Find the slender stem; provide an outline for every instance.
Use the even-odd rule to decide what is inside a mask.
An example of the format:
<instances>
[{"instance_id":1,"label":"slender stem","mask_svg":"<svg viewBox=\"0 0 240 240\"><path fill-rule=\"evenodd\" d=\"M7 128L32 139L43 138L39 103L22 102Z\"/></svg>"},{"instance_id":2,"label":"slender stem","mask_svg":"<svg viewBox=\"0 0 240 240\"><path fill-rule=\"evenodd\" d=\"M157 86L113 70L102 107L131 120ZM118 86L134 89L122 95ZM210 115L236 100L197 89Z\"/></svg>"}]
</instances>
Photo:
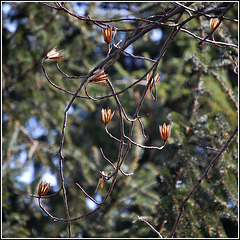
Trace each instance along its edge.
<instances>
[{"instance_id":1,"label":"slender stem","mask_svg":"<svg viewBox=\"0 0 240 240\"><path fill-rule=\"evenodd\" d=\"M213 165L216 161L222 154L228 146L235 135L238 131L238 126L233 132L221 150L216 156L210 163L205 171L201 177L195 185L191 190L188 195L182 203L179 209L181 209L180 210L173 228L171 233L169 237L172 238L176 230L177 226L179 222L184 209L184 207L187 202L194 192L199 186L203 180L208 174Z\"/></svg>"},{"instance_id":2,"label":"slender stem","mask_svg":"<svg viewBox=\"0 0 240 240\"><path fill-rule=\"evenodd\" d=\"M197 39L201 40L202 42L205 41L203 42L210 43L216 45L220 45L232 47L238 49L238 46L234 44L230 43L220 42L213 41L208 39L205 39L196 35L193 33L185 29L181 28L180 31L184 32L192 36Z\"/></svg>"},{"instance_id":3,"label":"slender stem","mask_svg":"<svg viewBox=\"0 0 240 240\"><path fill-rule=\"evenodd\" d=\"M121 140L117 138L110 133L107 128L107 125L105 125L105 130L108 135L112 138L118 142L120 142L121 144ZM127 143L123 143L125 145L127 145Z\"/></svg>"},{"instance_id":4,"label":"slender stem","mask_svg":"<svg viewBox=\"0 0 240 240\"><path fill-rule=\"evenodd\" d=\"M162 150L165 146L167 141L164 141L164 143L161 147L151 146L146 146L139 144L135 142L130 138L126 136L124 136L126 139L135 145L142 148L147 149L153 149Z\"/></svg>"},{"instance_id":5,"label":"slender stem","mask_svg":"<svg viewBox=\"0 0 240 240\"><path fill-rule=\"evenodd\" d=\"M99 203L88 194L86 192L80 185L81 184L76 183L76 184L87 197L91 200L98 205L100 205L100 203Z\"/></svg>"},{"instance_id":6,"label":"slender stem","mask_svg":"<svg viewBox=\"0 0 240 240\"><path fill-rule=\"evenodd\" d=\"M159 234L161 233L157 231L154 227L141 217L138 216L138 219L143 222L147 224L156 234L157 232L157 234L159 238L163 238L161 234Z\"/></svg>"},{"instance_id":7,"label":"slender stem","mask_svg":"<svg viewBox=\"0 0 240 240\"><path fill-rule=\"evenodd\" d=\"M59 160L59 164L60 168L59 169L60 177L62 185L63 191L63 197L65 209L67 215L68 223L68 227L69 239L71 236L71 226L70 215L68 205L67 195L64 181L63 166L63 161L64 157L62 151L64 141L66 125L67 123L67 116L68 112L76 97L81 90L84 84L87 80L90 75L93 71L91 71L83 81L75 93L73 97L67 106L64 112L64 118L62 130L62 134L60 143L59 154L60 155Z\"/></svg>"},{"instance_id":8,"label":"slender stem","mask_svg":"<svg viewBox=\"0 0 240 240\"><path fill-rule=\"evenodd\" d=\"M217 28L218 28L221 23L223 19L223 15L231 8L234 6L235 2L231 3L220 13L222 14L219 14L220 20L213 30L202 40L198 43L198 46L200 46L208 37L212 35Z\"/></svg>"},{"instance_id":9,"label":"slender stem","mask_svg":"<svg viewBox=\"0 0 240 240\"><path fill-rule=\"evenodd\" d=\"M57 68L61 74L68 78L83 79L79 87L75 93L69 91L62 88L51 81L44 67L44 62L47 58L46 56L42 61L42 68L45 76L50 84L54 87L68 94L72 95L72 98L66 107L64 115L60 145L59 150L59 168L60 180L62 185L59 191L63 190L63 200L67 219L57 218L51 215L41 204L41 198L46 198L55 195L56 193L49 196L43 197L32 195L30 196L38 198L40 208L50 217L55 221L61 221L68 222L68 233L71 238L71 222L93 214L100 209L102 205L106 202L112 191L117 179L119 171L127 177L133 173L127 174L121 170L121 166L126 159L131 148L131 143L141 148L154 149L161 149L166 145L166 140L162 147L146 146L136 143L132 139L135 122L138 120L141 126L143 136L145 136L143 123L140 118L139 114L149 88L151 79L150 78L143 92L132 119L128 117L118 97L121 94L134 86L143 80L152 69L153 75L172 41L173 41L180 30L196 38L201 40L200 44L207 42L215 44L220 44L214 41L207 40L208 36L200 38L187 30L183 29L184 24L197 17L202 16L209 18L215 17L208 14L218 11L222 11L220 15L220 20L227 19L223 16L235 3L230 3L226 8L217 8L204 12L197 11L190 8L191 2L186 2L184 5L176 2L173 2L174 7L163 15L156 15L145 18L126 18L106 20L101 20L91 19L90 16L84 17L71 12L63 5L55 2L56 6L45 3L40 3L58 11L62 11L82 21L91 22L101 28L111 22L119 22L129 20L140 21L140 24L135 29L122 29L118 28L117 31L130 32L120 48L119 44L113 45L117 50L111 54L112 46L108 43L108 52L106 58L95 67L90 73L85 76L69 76L61 70L57 63ZM107 193L102 202L100 204L94 199L77 183L76 184L86 196L97 205L96 209L78 217L70 218L67 195L65 184L63 169L63 163L64 157L62 152L67 124L67 118L69 110L76 98L90 99L96 101L113 97L118 107L120 120L120 131L121 137L119 139L110 134L105 126L106 131L109 136L120 143L116 166L104 155L102 149L100 149L102 154L105 159L114 169L113 173L105 176L103 173L99 173L107 180L112 179ZM142 77L126 88L118 92L116 92L111 82L108 79L108 84L112 92L112 94L101 97L93 98L87 93L88 78L92 76L95 71L104 67L105 70L112 67L114 63L118 60L123 52L134 58L149 61L154 63L152 67ZM160 51L158 58L154 60L144 57L139 57L125 51L127 47L143 37L147 33L154 29L159 28L159 26L172 27L173 29L171 33L168 37ZM214 163L220 156L231 141L238 129L237 128L219 153L211 162L203 175L191 191L180 207L180 212L170 236L172 237L175 232L183 211L184 206L193 193L198 187L206 176ZM125 133L124 118L130 122L130 128L127 136ZM156 230L146 221L139 217L140 220L144 222L162 238L161 234ZM189 17L181 22L179 20L184 12L188 13ZM85 92L87 96L82 96L78 95L85 84ZM239 48L232 44L220 43L222 45ZM237 104L234 100L230 92L228 93L238 110ZM153 99L156 100L156 84L154 94L151 92ZM153 22L154 17L159 20ZM127 139L128 143L123 142ZM195 110L194 104L193 115ZM174 17L174 19L169 18Z\"/></svg>"}]
</instances>

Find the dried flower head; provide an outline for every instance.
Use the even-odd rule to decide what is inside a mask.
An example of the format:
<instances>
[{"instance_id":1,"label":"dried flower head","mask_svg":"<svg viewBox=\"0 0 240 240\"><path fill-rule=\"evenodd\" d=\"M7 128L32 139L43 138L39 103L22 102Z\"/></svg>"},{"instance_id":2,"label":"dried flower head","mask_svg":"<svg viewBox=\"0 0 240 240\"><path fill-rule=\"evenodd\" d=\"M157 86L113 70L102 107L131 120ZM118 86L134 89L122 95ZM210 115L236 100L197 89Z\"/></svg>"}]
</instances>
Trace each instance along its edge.
<instances>
[{"instance_id":1,"label":"dried flower head","mask_svg":"<svg viewBox=\"0 0 240 240\"><path fill-rule=\"evenodd\" d=\"M95 194L96 193L99 187L100 186L102 190L104 183L104 177L102 176L105 175L104 171L100 172L102 171L98 171L102 174L104 174L102 175L101 176L99 179L97 186L95 190Z\"/></svg>"},{"instance_id":2,"label":"dried flower head","mask_svg":"<svg viewBox=\"0 0 240 240\"><path fill-rule=\"evenodd\" d=\"M59 59L63 59L64 58L61 54L60 56L60 52L64 51L62 50L57 51L56 47L55 47L50 51L49 51L47 55L48 59L52 60Z\"/></svg>"},{"instance_id":3,"label":"dried flower head","mask_svg":"<svg viewBox=\"0 0 240 240\"><path fill-rule=\"evenodd\" d=\"M220 21L218 18L211 18L210 23L210 30L213 31L215 29L214 33L215 32L216 32L219 27L220 27L221 23L220 24L216 29L214 28L217 26Z\"/></svg>"},{"instance_id":4,"label":"dried flower head","mask_svg":"<svg viewBox=\"0 0 240 240\"><path fill-rule=\"evenodd\" d=\"M159 125L159 128L160 134L163 140L166 141L170 138L171 131L171 127L170 124L166 126L165 122L162 127L162 125Z\"/></svg>"},{"instance_id":5,"label":"dried flower head","mask_svg":"<svg viewBox=\"0 0 240 240\"><path fill-rule=\"evenodd\" d=\"M45 183L43 186L43 181L41 181L39 185L38 191L38 195L41 196L47 195L45 194L49 191L50 187L50 183Z\"/></svg>"},{"instance_id":6,"label":"dried flower head","mask_svg":"<svg viewBox=\"0 0 240 240\"><path fill-rule=\"evenodd\" d=\"M155 85L159 80L160 78L159 73L153 78L152 79L150 83L150 88L153 88L154 87L154 83ZM147 76L147 81L149 81L149 79L150 79L152 75L152 71L150 71L150 72Z\"/></svg>"},{"instance_id":7,"label":"dried flower head","mask_svg":"<svg viewBox=\"0 0 240 240\"><path fill-rule=\"evenodd\" d=\"M108 110L104 109L101 110L102 116L102 121L103 121L105 125L109 123L112 119L113 116L115 112L116 111L112 112L112 110L108 108Z\"/></svg>"},{"instance_id":8,"label":"dried flower head","mask_svg":"<svg viewBox=\"0 0 240 240\"><path fill-rule=\"evenodd\" d=\"M102 29L102 33L104 38L104 40L107 44L111 43L114 39L116 33L116 29L114 26L114 34L113 31L113 27L109 27Z\"/></svg>"},{"instance_id":9,"label":"dried flower head","mask_svg":"<svg viewBox=\"0 0 240 240\"><path fill-rule=\"evenodd\" d=\"M107 73L106 75L105 73L103 69L101 70L92 77L91 82L96 83L94 84L101 83L105 83L107 81L108 77Z\"/></svg>"}]
</instances>

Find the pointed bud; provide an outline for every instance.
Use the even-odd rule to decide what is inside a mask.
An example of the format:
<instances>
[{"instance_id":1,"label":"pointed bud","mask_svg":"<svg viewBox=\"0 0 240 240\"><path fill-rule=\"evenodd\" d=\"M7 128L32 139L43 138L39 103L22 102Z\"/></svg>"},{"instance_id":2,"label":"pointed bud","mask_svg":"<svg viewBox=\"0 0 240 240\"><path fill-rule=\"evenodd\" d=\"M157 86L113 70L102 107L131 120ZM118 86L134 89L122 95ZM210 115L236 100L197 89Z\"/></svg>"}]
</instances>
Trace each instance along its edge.
<instances>
[{"instance_id":1,"label":"pointed bud","mask_svg":"<svg viewBox=\"0 0 240 240\"><path fill-rule=\"evenodd\" d=\"M216 29L214 28L217 26L220 20L217 18L211 18L210 23L210 30L213 31L215 29L214 33L215 32L216 32L219 27L220 27L221 23L220 24Z\"/></svg>"},{"instance_id":2,"label":"pointed bud","mask_svg":"<svg viewBox=\"0 0 240 240\"><path fill-rule=\"evenodd\" d=\"M114 115L115 111L114 112L110 112L113 111L111 109L105 110L107 109L103 109L101 110L102 116L102 121L103 121L105 125L109 123L112 119L113 115Z\"/></svg>"},{"instance_id":3,"label":"pointed bud","mask_svg":"<svg viewBox=\"0 0 240 240\"><path fill-rule=\"evenodd\" d=\"M171 132L171 128L170 124L166 126L165 122L162 127L162 125L159 126L159 131L161 136L164 141L167 141L170 137Z\"/></svg>"},{"instance_id":4,"label":"pointed bud","mask_svg":"<svg viewBox=\"0 0 240 240\"><path fill-rule=\"evenodd\" d=\"M91 82L96 83L94 84L101 83L105 83L107 81L108 77L107 73L106 75L104 71L105 70L101 70L93 76L91 80Z\"/></svg>"},{"instance_id":5,"label":"pointed bud","mask_svg":"<svg viewBox=\"0 0 240 240\"><path fill-rule=\"evenodd\" d=\"M42 196L47 195L45 194L49 191L50 187L50 183L47 183L43 185L43 181L41 181L40 185L39 183L38 194L40 196Z\"/></svg>"},{"instance_id":6,"label":"pointed bud","mask_svg":"<svg viewBox=\"0 0 240 240\"><path fill-rule=\"evenodd\" d=\"M116 32L116 28L114 28L114 33L111 31L113 31L113 27L107 27L109 28L102 29L102 33L104 38L104 40L107 44L111 43L114 39Z\"/></svg>"},{"instance_id":7,"label":"pointed bud","mask_svg":"<svg viewBox=\"0 0 240 240\"><path fill-rule=\"evenodd\" d=\"M151 78L150 87L151 88L155 87L154 86L154 83L156 85L160 78L159 73L154 77L151 79L152 73L152 71L150 71L150 72L147 76L147 80L148 82Z\"/></svg>"}]
</instances>

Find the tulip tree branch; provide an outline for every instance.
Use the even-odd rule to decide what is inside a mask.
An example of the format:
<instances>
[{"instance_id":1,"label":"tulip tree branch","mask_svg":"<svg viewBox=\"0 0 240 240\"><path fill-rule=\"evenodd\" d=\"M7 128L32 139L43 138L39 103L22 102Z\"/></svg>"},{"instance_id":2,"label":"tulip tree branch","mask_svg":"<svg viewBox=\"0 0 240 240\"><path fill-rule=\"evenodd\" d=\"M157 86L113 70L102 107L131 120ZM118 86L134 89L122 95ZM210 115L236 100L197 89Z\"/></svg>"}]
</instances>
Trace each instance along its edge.
<instances>
[{"instance_id":1,"label":"tulip tree branch","mask_svg":"<svg viewBox=\"0 0 240 240\"><path fill-rule=\"evenodd\" d=\"M116 169L116 168L114 164L104 155L102 148L100 148L101 153L104 159L109 163L110 163L110 164L114 169L115 171ZM125 176L129 176L134 174L132 173L125 173L120 167L120 172ZM106 178L109 179L113 176L111 175Z\"/></svg>"},{"instance_id":2,"label":"tulip tree branch","mask_svg":"<svg viewBox=\"0 0 240 240\"><path fill-rule=\"evenodd\" d=\"M154 79L157 69L161 61L171 44L179 33L187 34L199 40L201 45L203 42L237 48L235 44L215 42L207 39L217 28L213 29L210 34L203 38L196 35L182 27L193 19L203 16L208 18L217 17L210 15L220 11L221 22L223 19L229 20L224 15L235 3L230 3L226 8L216 8L203 12L195 10L190 7L193 3L189 2L182 4L176 2L172 3L173 8L168 11L161 14L150 16L146 18L133 18L127 17L118 19L102 20L93 19L89 16L87 17L76 14L67 9L61 2L51 3L52 4L39 2L44 6L69 15L77 20L88 22L102 28L103 37L108 46L108 50L105 58L88 73L86 75L70 76L61 69L58 62L56 65L57 69L62 76L69 79L80 79L81 81L78 88L73 92L63 88L56 84L50 79L44 66L45 60L60 60L63 58L55 48L50 51L42 60L41 64L43 72L49 84L56 89L72 96L64 112L61 136L58 153L59 155L59 171L61 187L59 191L49 196L45 196L29 195L38 199L40 208L54 221L62 221L68 223L68 236L72 237L71 228L71 222L75 221L93 214L99 210L107 200L112 192L118 176L119 172L126 176L132 175L134 173L125 173L121 168L123 164L126 160L131 149L132 144L141 148L162 150L165 146L170 135L170 126L164 129L165 133L160 132L161 136L165 143L160 147L154 146L145 146L132 140L137 120L140 125L142 131L142 135L146 137L143 123L141 119L148 116L148 112L141 117L140 112L149 90L154 101L157 101L157 86ZM95 209L80 216L72 217L69 210L69 206L63 168L64 166L64 158L63 149L69 109L76 100L100 101L107 98L112 98L116 102L119 122L120 138L114 136L108 131L107 126L108 122L112 119L114 112L103 111L103 119L105 126L105 131L113 140L117 141L119 146L117 159L114 163L107 158L103 152L102 147L100 150L103 158L113 167L113 171L106 175L103 171L99 171L101 178L106 180L110 180L108 189L101 203L98 202L85 191L81 184L76 183L77 186L85 196L97 205ZM106 73L119 59L124 53L134 59L140 59L152 63L150 69L144 73L141 77L128 86L121 90L116 91L114 87L114 83L109 80ZM159 52L155 60L145 57L135 55L126 51L127 48L152 30L160 26L171 28L171 30ZM120 100L120 96L146 79L148 80L141 95L140 100L135 107L135 113L130 118L126 113L125 109ZM66 218L60 218L52 216L41 204L41 198L46 199L63 191L63 201L66 214ZM230 143L237 131L237 128L227 142L218 154L211 162L203 175L198 181L180 207L180 211L172 231L170 237L174 235L182 213L184 206L193 193L198 187L206 176L214 163L221 155ZM107 84L112 94L96 97L90 96L87 90L88 84ZM117 23L119 24L129 20L134 21L139 25L135 28L123 29L109 26L110 24ZM115 35L119 30L127 34L125 41L120 40L116 45L112 43ZM145 223L162 238L161 234L156 230L146 221L139 217L139 219ZM234 100L230 92L228 91L229 96L235 104L237 109L237 104ZM126 121L130 125L127 134L125 126ZM187 18L181 21L182 16L187 13ZM79 95L85 91L85 96ZM113 46L115 51L111 53ZM148 78L150 71L152 75ZM151 91L154 85L154 92ZM114 32L112 36L112 29Z\"/></svg>"}]
</instances>

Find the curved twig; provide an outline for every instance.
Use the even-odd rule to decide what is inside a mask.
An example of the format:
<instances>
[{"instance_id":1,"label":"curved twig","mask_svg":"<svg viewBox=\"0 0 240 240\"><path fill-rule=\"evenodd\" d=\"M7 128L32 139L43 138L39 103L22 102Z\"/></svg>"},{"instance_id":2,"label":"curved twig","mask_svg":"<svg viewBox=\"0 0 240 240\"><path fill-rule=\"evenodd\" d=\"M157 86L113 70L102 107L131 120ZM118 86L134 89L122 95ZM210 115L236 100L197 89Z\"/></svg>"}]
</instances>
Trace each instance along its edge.
<instances>
[{"instance_id":1,"label":"curved twig","mask_svg":"<svg viewBox=\"0 0 240 240\"><path fill-rule=\"evenodd\" d=\"M76 183L76 184L87 197L96 204L99 205L101 204L99 203L88 194L86 192L80 185L81 184Z\"/></svg>"}]
</instances>

